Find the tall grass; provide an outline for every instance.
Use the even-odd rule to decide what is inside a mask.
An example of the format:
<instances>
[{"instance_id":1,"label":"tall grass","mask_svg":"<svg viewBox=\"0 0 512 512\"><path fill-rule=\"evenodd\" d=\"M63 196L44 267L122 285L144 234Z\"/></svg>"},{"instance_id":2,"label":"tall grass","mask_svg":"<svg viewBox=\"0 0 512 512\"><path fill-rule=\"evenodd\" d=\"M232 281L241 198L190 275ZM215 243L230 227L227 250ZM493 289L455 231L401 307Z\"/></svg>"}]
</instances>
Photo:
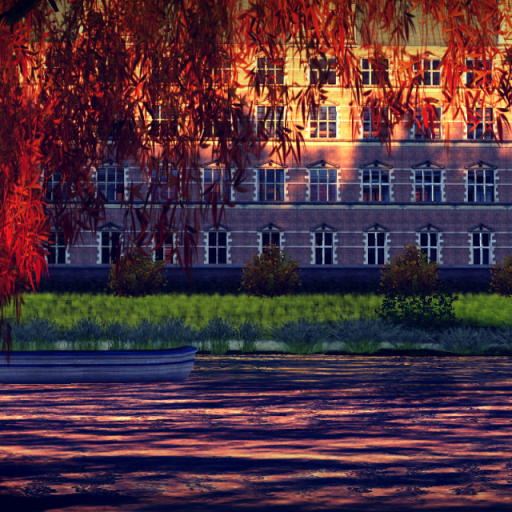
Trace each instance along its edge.
<instances>
[{"instance_id":1,"label":"tall grass","mask_svg":"<svg viewBox=\"0 0 512 512\"><path fill-rule=\"evenodd\" d=\"M76 322L93 316L105 323L113 320L133 326L139 325L142 320L160 323L171 317L183 319L185 324L197 329L203 328L211 319L218 318L239 323L248 322L255 323L265 328L279 326L286 323L304 319L312 323L338 321L341 317L348 320L363 318L376 320L379 316L373 311L382 309L383 296L372 294L289 295L270 299L264 299L243 295L207 295L161 294L138 298L123 298L110 295L34 293L24 295L25 305L22 310L21 324L35 318L46 319L59 325L59 330L70 329ZM512 325L512 301L494 294L470 294L458 294L459 299L453 303L455 317L463 320L463 325L483 327L501 327L502 323ZM12 314L5 315L13 322L14 318L14 303Z\"/></svg>"}]
</instances>

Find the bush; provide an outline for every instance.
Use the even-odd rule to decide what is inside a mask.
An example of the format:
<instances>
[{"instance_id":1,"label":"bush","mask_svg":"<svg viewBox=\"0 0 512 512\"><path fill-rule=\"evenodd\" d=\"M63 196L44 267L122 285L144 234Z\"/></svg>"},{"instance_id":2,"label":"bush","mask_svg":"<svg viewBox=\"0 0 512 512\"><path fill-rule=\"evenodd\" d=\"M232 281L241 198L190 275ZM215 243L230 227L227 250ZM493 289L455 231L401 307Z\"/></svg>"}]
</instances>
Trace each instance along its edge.
<instances>
[{"instance_id":1,"label":"bush","mask_svg":"<svg viewBox=\"0 0 512 512\"><path fill-rule=\"evenodd\" d=\"M382 266L384 275L381 283L385 296L381 312L375 310L379 317L404 324L408 327L429 330L436 328L443 328L449 325L455 325L463 321L456 322L452 306L453 300L458 300L458 296L452 297L451 291L440 291L434 294L435 288L441 284L436 274L439 264L429 263L426 254L422 254L420 248L411 244L403 249L407 249L405 254L394 258L392 266ZM439 299L438 305L432 304L432 298Z\"/></svg>"},{"instance_id":2,"label":"bush","mask_svg":"<svg viewBox=\"0 0 512 512\"><path fill-rule=\"evenodd\" d=\"M490 271L492 276L491 283L492 288L489 289L489 291L496 291L500 297L510 297L512 294L512 254L509 258L505 258L503 268L501 267L501 263L496 264ZM494 271L497 275L492 275Z\"/></svg>"},{"instance_id":3,"label":"bush","mask_svg":"<svg viewBox=\"0 0 512 512\"><path fill-rule=\"evenodd\" d=\"M300 263L293 261L286 262L286 256L274 243L269 246L266 246L260 256L254 256L248 267L243 270L242 285L245 289L248 296L252 296L263 297L267 296L271 298L292 293L295 284L298 280L298 285L301 286L298 275L294 273Z\"/></svg>"},{"instance_id":4,"label":"bush","mask_svg":"<svg viewBox=\"0 0 512 512\"><path fill-rule=\"evenodd\" d=\"M118 276L115 273L115 263L113 263L110 271L109 278L112 281L106 286L114 290L114 296L127 297L144 297L147 295L157 294L159 286L163 277L161 273L165 266L165 261L153 262L151 256L144 257L139 247L136 248L135 263L127 261L124 268L120 271Z\"/></svg>"}]
</instances>

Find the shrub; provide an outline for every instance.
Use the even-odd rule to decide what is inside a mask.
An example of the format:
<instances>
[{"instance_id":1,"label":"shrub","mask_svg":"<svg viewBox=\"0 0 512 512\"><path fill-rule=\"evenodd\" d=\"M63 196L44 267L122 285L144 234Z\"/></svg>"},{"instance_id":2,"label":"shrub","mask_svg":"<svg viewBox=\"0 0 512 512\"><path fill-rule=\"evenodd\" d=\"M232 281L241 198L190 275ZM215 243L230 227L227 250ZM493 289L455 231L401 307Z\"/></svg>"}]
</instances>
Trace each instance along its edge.
<instances>
[{"instance_id":1,"label":"shrub","mask_svg":"<svg viewBox=\"0 0 512 512\"><path fill-rule=\"evenodd\" d=\"M505 258L503 268L501 267L501 263L496 264L490 271L491 273L496 272L496 275L492 275L491 284L500 297L510 297L512 294L512 254L509 258ZM492 287L489 291L493 291Z\"/></svg>"},{"instance_id":2,"label":"shrub","mask_svg":"<svg viewBox=\"0 0 512 512\"><path fill-rule=\"evenodd\" d=\"M255 255L249 264L245 266L241 284L245 289L248 296L267 297L273 298L274 297L292 293L294 286L298 280L298 286L302 286L298 276L294 272L300 264L295 260L286 261L287 255L283 253L274 243L269 246L266 246L260 256ZM241 291L241 287L237 290Z\"/></svg>"},{"instance_id":3,"label":"shrub","mask_svg":"<svg viewBox=\"0 0 512 512\"><path fill-rule=\"evenodd\" d=\"M111 281L107 286L114 291L114 296L127 297L143 297L157 293L160 284L163 277L161 273L165 266L165 261L153 262L151 255L144 257L139 247L136 248L135 263L127 261L124 268L120 271L118 275L115 274L115 263L113 263L110 271L109 278Z\"/></svg>"},{"instance_id":4,"label":"shrub","mask_svg":"<svg viewBox=\"0 0 512 512\"><path fill-rule=\"evenodd\" d=\"M436 274L439 264L429 263L426 254L422 254L420 248L409 244L404 255L393 258L392 266L388 263L388 268L384 265L381 286L386 295L383 304L381 312L374 310L381 318L402 323L407 327L429 330L446 326L456 320L451 306L454 300L458 300L458 296L452 297L451 291L440 291L434 294L435 288L441 284ZM432 298L439 299L438 305L432 304ZM462 319L455 323L462 323Z\"/></svg>"}]
</instances>

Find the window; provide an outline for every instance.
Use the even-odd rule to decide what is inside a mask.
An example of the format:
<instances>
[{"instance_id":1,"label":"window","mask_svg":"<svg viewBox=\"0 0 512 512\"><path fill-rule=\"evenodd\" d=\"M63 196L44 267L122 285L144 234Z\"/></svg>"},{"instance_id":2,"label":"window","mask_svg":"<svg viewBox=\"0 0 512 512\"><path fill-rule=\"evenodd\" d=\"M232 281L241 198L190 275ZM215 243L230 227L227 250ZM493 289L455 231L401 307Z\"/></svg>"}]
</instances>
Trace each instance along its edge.
<instances>
[{"instance_id":1,"label":"window","mask_svg":"<svg viewBox=\"0 0 512 512\"><path fill-rule=\"evenodd\" d=\"M490 257L490 233L472 233L473 251L473 263L476 265L482 264L483 265L489 265Z\"/></svg>"},{"instance_id":2,"label":"window","mask_svg":"<svg viewBox=\"0 0 512 512\"><path fill-rule=\"evenodd\" d=\"M211 124L205 127L205 136L208 137L222 138L225 135L229 140L232 136L232 127L233 129L232 121L232 117L230 112L226 112L226 128L223 127L222 114L223 113L219 112L217 114L217 124L214 119L211 120Z\"/></svg>"},{"instance_id":3,"label":"window","mask_svg":"<svg viewBox=\"0 0 512 512\"><path fill-rule=\"evenodd\" d=\"M215 232L208 232L208 264L226 264L227 246L227 233L224 231L219 231Z\"/></svg>"},{"instance_id":4,"label":"window","mask_svg":"<svg viewBox=\"0 0 512 512\"><path fill-rule=\"evenodd\" d=\"M128 136L130 136L130 130L132 133L135 128L135 121L129 116L123 113L119 113L114 115L114 120L111 132L109 134L106 126L101 124L98 126L97 133L98 137L104 139L108 135L108 141L111 142L116 141L120 138L122 134L128 133Z\"/></svg>"},{"instance_id":5,"label":"window","mask_svg":"<svg viewBox=\"0 0 512 512\"><path fill-rule=\"evenodd\" d=\"M310 138L336 138L337 124L337 114L335 106L321 106L316 109L310 108Z\"/></svg>"},{"instance_id":6,"label":"window","mask_svg":"<svg viewBox=\"0 0 512 512\"><path fill-rule=\"evenodd\" d=\"M377 264L380 265L384 265L385 249L385 233L368 233L368 244L367 242L368 250L368 264L373 265Z\"/></svg>"},{"instance_id":7,"label":"window","mask_svg":"<svg viewBox=\"0 0 512 512\"><path fill-rule=\"evenodd\" d=\"M333 262L333 233L329 232L324 232L318 233L318 231L315 235L315 265L332 264Z\"/></svg>"},{"instance_id":8,"label":"window","mask_svg":"<svg viewBox=\"0 0 512 512\"><path fill-rule=\"evenodd\" d=\"M492 62L489 58L485 60L485 67L482 59L466 59L466 66L470 69L476 71L471 71L466 73L466 85L472 87L481 87L483 83L483 77L478 78L476 70L485 70L485 80L487 84L492 84Z\"/></svg>"},{"instance_id":9,"label":"window","mask_svg":"<svg viewBox=\"0 0 512 512\"><path fill-rule=\"evenodd\" d=\"M166 202L170 199L173 200L177 200L177 184L171 184L171 181L167 180L166 174L161 165L160 172L160 177L157 177L156 173L156 169L153 168L151 178L152 193L154 193L154 201L160 201ZM171 173L174 177L178 178L178 169L172 169Z\"/></svg>"},{"instance_id":10,"label":"window","mask_svg":"<svg viewBox=\"0 0 512 512\"><path fill-rule=\"evenodd\" d=\"M213 73L213 77L215 84L220 85L229 85L231 82L231 64L229 60L225 59L223 62L221 67L215 68Z\"/></svg>"},{"instance_id":11,"label":"window","mask_svg":"<svg viewBox=\"0 0 512 512\"><path fill-rule=\"evenodd\" d=\"M284 201L284 169L258 169L259 192L258 201Z\"/></svg>"},{"instance_id":12,"label":"window","mask_svg":"<svg viewBox=\"0 0 512 512\"><path fill-rule=\"evenodd\" d=\"M97 175L97 187L107 198L108 202L117 202L122 200L124 191L124 167L107 166L98 168Z\"/></svg>"},{"instance_id":13,"label":"window","mask_svg":"<svg viewBox=\"0 0 512 512\"><path fill-rule=\"evenodd\" d=\"M165 238L164 243L161 248L155 250L155 261L164 261L166 265L169 264L177 264L177 254L172 255L172 251L174 246L175 235L174 234ZM155 236L155 240L157 243L160 238L159 232L156 230ZM165 260L163 259L165 255Z\"/></svg>"},{"instance_id":14,"label":"window","mask_svg":"<svg viewBox=\"0 0 512 512\"><path fill-rule=\"evenodd\" d=\"M494 171L490 170L468 170L468 202L494 202Z\"/></svg>"},{"instance_id":15,"label":"window","mask_svg":"<svg viewBox=\"0 0 512 512\"><path fill-rule=\"evenodd\" d=\"M212 198L213 190L215 190L218 198L221 197L223 198L226 197L231 201L231 188L229 180L229 174L227 169L221 170L223 169L204 169L204 193L212 185L214 184L214 188L208 194L206 198L207 202L211 196ZM223 194L221 194L221 187L223 183Z\"/></svg>"},{"instance_id":16,"label":"window","mask_svg":"<svg viewBox=\"0 0 512 512\"><path fill-rule=\"evenodd\" d=\"M389 129L385 123L385 119L387 116L387 107L385 107L381 115L380 125L376 124L378 123L377 113L375 109L373 113L372 112L371 107L363 107L362 119L363 127L363 138L368 140L380 138L382 134L385 138L389 134Z\"/></svg>"},{"instance_id":17,"label":"window","mask_svg":"<svg viewBox=\"0 0 512 512\"><path fill-rule=\"evenodd\" d=\"M271 85L275 84L284 85L284 59L279 59L257 58L257 71L260 84Z\"/></svg>"},{"instance_id":18,"label":"window","mask_svg":"<svg viewBox=\"0 0 512 512\"><path fill-rule=\"evenodd\" d=\"M435 114L434 115L426 108L420 108L415 109L414 123L412 129L412 137L417 140L429 140L428 134L431 134L432 139L441 139L441 117L442 107L434 107Z\"/></svg>"},{"instance_id":19,"label":"window","mask_svg":"<svg viewBox=\"0 0 512 512\"><path fill-rule=\"evenodd\" d=\"M493 117L493 108L487 107L476 107L476 119L471 120L468 114L467 132L467 139L479 140L477 139L491 140L494 138L491 131L494 122Z\"/></svg>"},{"instance_id":20,"label":"window","mask_svg":"<svg viewBox=\"0 0 512 512\"><path fill-rule=\"evenodd\" d=\"M310 61L310 79L309 77L310 84L317 84L322 85L326 84L331 85L336 85L337 81L336 78L336 58L329 58L327 62L325 58L312 58Z\"/></svg>"},{"instance_id":21,"label":"window","mask_svg":"<svg viewBox=\"0 0 512 512\"><path fill-rule=\"evenodd\" d=\"M426 254L430 262L437 262L438 252L438 233L420 233L420 246L422 254Z\"/></svg>"},{"instance_id":22,"label":"window","mask_svg":"<svg viewBox=\"0 0 512 512\"><path fill-rule=\"evenodd\" d=\"M311 169L310 174L311 197L311 201L336 201L336 194L337 172L335 169Z\"/></svg>"},{"instance_id":23,"label":"window","mask_svg":"<svg viewBox=\"0 0 512 512\"><path fill-rule=\"evenodd\" d=\"M415 198L416 202L423 201L441 201L441 170L429 170L423 169L415 171Z\"/></svg>"},{"instance_id":24,"label":"window","mask_svg":"<svg viewBox=\"0 0 512 512\"><path fill-rule=\"evenodd\" d=\"M379 85L379 79L375 68L370 63L369 59L362 59L362 67L363 81L363 85ZM383 59L382 63L382 67L386 72L388 69L388 59Z\"/></svg>"},{"instance_id":25,"label":"window","mask_svg":"<svg viewBox=\"0 0 512 512\"><path fill-rule=\"evenodd\" d=\"M45 244L45 249L49 251L50 255L46 255L47 263L50 264L66 264L66 253L64 236L64 232L59 232L57 237L56 231L49 234L49 243Z\"/></svg>"},{"instance_id":26,"label":"window","mask_svg":"<svg viewBox=\"0 0 512 512\"><path fill-rule=\"evenodd\" d=\"M66 201L66 197L67 185L62 183L63 179L61 172L55 171L52 176L46 173L46 183L44 184L43 191L47 203L51 203L57 201L62 197L64 203Z\"/></svg>"},{"instance_id":27,"label":"window","mask_svg":"<svg viewBox=\"0 0 512 512\"><path fill-rule=\"evenodd\" d=\"M428 86L440 86L440 78L441 74L440 67L441 60L437 59L433 59L432 61L426 59L422 59L420 63L414 63L413 67L415 76L416 75L421 72L423 67L423 71L421 75L414 78L414 82L418 84Z\"/></svg>"},{"instance_id":28,"label":"window","mask_svg":"<svg viewBox=\"0 0 512 512\"><path fill-rule=\"evenodd\" d=\"M271 107L257 106L257 131L269 137L275 137L277 133L284 125L284 107L276 107L275 111Z\"/></svg>"},{"instance_id":29,"label":"window","mask_svg":"<svg viewBox=\"0 0 512 512\"><path fill-rule=\"evenodd\" d=\"M280 233L278 232L263 232L262 235L262 243L263 251L265 251L267 246L274 244L278 249L280 246Z\"/></svg>"},{"instance_id":30,"label":"window","mask_svg":"<svg viewBox=\"0 0 512 512\"><path fill-rule=\"evenodd\" d=\"M177 136L178 126L172 115L170 117L168 110L164 107L160 105L153 105L151 109L151 120L150 124L149 135L156 138L175 137Z\"/></svg>"},{"instance_id":31,"label":"window","mask_svg":"<svg viewBox=\"0 0 512 512\"><path fill-rule=\"evenodd\" d=\"M117 246L119 245L121 234L120 232L108 231L103 231L101 234L101 264L115 264L116 260L116 256Z\"/></svg>"},{"instance_id":32,"label":"window","mask_svg":"<svg viewBox=\"0 0 512 512\"><path fill-rule=\"evenodd\" d=\"M363 201L389 201L389 193L388 170L363 170Z\"/></svg>"}]
</instances>

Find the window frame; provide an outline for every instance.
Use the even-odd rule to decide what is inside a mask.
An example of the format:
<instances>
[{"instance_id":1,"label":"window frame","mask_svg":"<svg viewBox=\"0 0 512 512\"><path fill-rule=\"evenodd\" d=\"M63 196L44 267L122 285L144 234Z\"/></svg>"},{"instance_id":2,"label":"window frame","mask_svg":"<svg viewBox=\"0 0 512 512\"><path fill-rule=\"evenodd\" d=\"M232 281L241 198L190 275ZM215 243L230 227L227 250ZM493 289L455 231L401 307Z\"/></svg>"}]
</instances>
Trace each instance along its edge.
<instances>
[{"instance_id":1,"label":"window frame","mask_svg":"<svg viewBox=\"0 0 512 512\"><path fill-rule=\"evenodd\" d=\"M494 128L495 119L493 107L483 106L485 107L476 107L477 113L481 114L483 108L484 114L480 119L479 123L471 123L468 118L466 125L466 139L474 141L489 141L495 140L492 132L487 133L487 135L483 136L487 130L486 126L490 125ZM483 125L481 133L482 137L477 137L479 130L479 125ZM490 113L491 122L489 123L487 122L488 114ZM470 130L476 125L477 127L471 133Z\"/></svg>"},{"instance_id":2,"label":"window frame","mask_svg":"<svg viewBox=\"0 0 512 512\"><path fill-rule=\"evenodd\" d=\"M336 57L330 57L326 58L322 57L312 57L309 61L309 82L310 84L322 86L327 85L339 85L339 82L336 71L337 59ZM318 60L318 67L313 64Z\"/></svg>"},{"instance_id":3,"label":"window frame","mask_svg":"<svg viewBox=\"0 0 512 512\"><path fill-rule=\"evenodd\" d=\"M413 65L414 74L417 75L419 72L421 76L415 76L412 82L429 87L441 87L441 68L440 64L442 59L434 59L420 59L420 62L414 62ZM439 82L438 84L435 84L435 78L438 78ZM423 64L423 72L421 75L421 65L419 64ZM437 63L437 69L434 69L436 61ZM425 83L426 81L431 83Z\"/></svg>"},{"instance_id":4,"label":"window frame","mask_svg":"<svg viewBox=\"0 0 512 512\"><path fill-rule=\"evenodd\" d=\"M419 124L424 128L423 119L423 114L426 113L429 118L429 122L427 124L427 129L429 133L431 133L430 118L430 112L424 107L415 107L414 118L414 122L410 132L410 138L417 141L426 141L430 140L426 134L423 134L418 125ZM434 107L440 119L437 121L433 118L434 132L434 136L431 138L434 140L442 140L442 107ZM435 136L436 132L436 126L438 129L438 137ZM418 118L418 111L422 115Z\"/></svg>"},{"instance_id":5,"label":"window frame","mask_svg":"<svg viewBox=\"0 0 512 512\"><path fill-rule=\"evenodd\" d=\"M379 80L378 75L376 71L368 58L361 58L361 69L362 73L363 87L370 87L379 85ZM385 63L385 70L388 74L389 78L389 59L384 59ZM369 77L367 83L365 81L365 76ZM368 67L363 67L365 66L365 62Z\"/></svg>"},{"instance_id":6,"label":"window frame","mask_svg":"<svg viewBox=\"0 0 512 512\"><path fill-rule=\"evenodd\" d=\"M316 108L320 109L316 113L316 117L313 117L314 112L312 107L310 107L309 114L309 139L334 139L338 138L338 112L336 106L326 105L320 105ZM321 130L322 124L325 124L325 136L321 135L322 131ZM332 126L334 126L334 136L330 135ZM330 119L331 113L333 110L335 119ZM322 119L322 112L325 112L325 119ZM316 124L316 128L313 130L313 124ZM318 133L318 136L313 134Z\"/></svg>"},{"instance_id":7,"label":"window frame","mask_svg":"<svg viewBox=\"0 0 512 512\"><path fill-rule=\"evenodd\" d=\"M285 58L279 58L257 57L256 68L256 72L258 76L260 84L267 86L284 85L284 76Z\"/></svg>"}]
</instances>

